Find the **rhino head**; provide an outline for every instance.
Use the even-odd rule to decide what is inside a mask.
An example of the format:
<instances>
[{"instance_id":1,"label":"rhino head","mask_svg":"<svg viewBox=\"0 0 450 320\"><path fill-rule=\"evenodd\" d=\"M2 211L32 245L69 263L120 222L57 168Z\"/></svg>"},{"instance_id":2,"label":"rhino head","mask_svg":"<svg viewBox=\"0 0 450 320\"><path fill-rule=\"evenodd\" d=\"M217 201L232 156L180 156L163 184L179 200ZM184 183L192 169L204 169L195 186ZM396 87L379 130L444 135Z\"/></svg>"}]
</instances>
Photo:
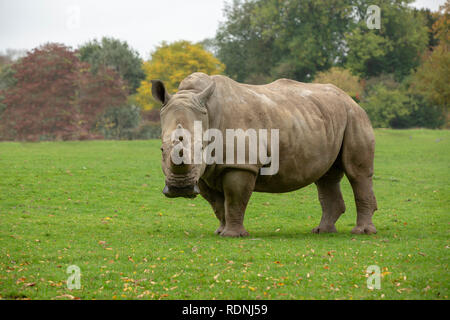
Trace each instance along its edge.
<instances>
[{"instance_id":1,"label":"rhino head","mask_svg":"<svg viewBox=\"0 0 450 320\"><path fill-rule=\"evenodd\" d=\"M194 147L199 147L201 152L204 146L202 141L203 131L194 135L194 123L201 123L202 130L207 130L209 126L208 115L206 104L207 101L215 89L215 83L213 80L202 92L194 92L191 90L182 90L171 96L167 91L162 81L158 80L152 80L152 94L155 99L163 104L160 113L161 117L162 161L162 168L166 178L163 193L166 197L184 197L193 198L200 193L198 185L198 181L203 174L206 166L203 161L194 158Z\"/></svg>"}]
</instances>

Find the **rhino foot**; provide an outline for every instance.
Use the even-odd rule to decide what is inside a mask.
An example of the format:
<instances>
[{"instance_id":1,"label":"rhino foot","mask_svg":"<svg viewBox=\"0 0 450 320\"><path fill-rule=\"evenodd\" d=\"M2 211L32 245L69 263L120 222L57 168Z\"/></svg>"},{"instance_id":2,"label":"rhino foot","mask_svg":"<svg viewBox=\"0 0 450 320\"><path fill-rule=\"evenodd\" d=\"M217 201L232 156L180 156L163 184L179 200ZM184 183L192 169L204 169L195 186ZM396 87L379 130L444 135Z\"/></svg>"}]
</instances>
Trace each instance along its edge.
<instances>
[{"instance_id":1,"label":"rhino foot","mask_svg":"<svg viewBox=\"0 0 450 320\"><path fill-rule=\"evenodd\" d=\"M352 229L351 233L356 234L374 234L378 232L373 224L369 224L367 225L360 226L356 226Z\"/></svg>"},{"instance_id":2,"label":"rhino foot","mask_svg":"<svg viewBox=\"0 0 450 320\"><path fill-rule=\"evenodd\" d=\"M243 227L239 229L230 229L224 228L220 235L226 237L242 237L249 236L249 234Z\"/></svg>"},{"instance_id":3,"label":"rhino foot","mask_svg":"<svg viewBox=\"0 0 450 320\"><path fill-rule=\"evenodd\" d=\"M223 232L224 228L225 227L221 225L217 230L216 228L215 234L219 235Z\"/></svg>"},{"instance_id":4,"label":"rhino foot","mask_svg":"<svg viewBox=\"0 0 450 320\"><path fill-rule=\"evenodd\" d=\"M331 226L319 226L315 228L312 229L312 233L317 233L315 234L324 233L336 233L337 231L335 226L333 225Z\"/></svg>"}]
</instances>

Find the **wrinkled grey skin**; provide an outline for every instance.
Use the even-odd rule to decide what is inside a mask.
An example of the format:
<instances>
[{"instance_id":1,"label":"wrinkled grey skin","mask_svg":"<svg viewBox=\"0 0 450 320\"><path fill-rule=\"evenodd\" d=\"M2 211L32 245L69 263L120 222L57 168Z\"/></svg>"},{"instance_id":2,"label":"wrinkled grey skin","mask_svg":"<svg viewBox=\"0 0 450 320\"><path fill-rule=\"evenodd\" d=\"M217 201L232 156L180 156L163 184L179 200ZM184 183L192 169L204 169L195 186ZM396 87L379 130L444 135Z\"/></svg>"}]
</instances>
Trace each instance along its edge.
<instances>
[{"instance_id":1,"label":"wrinkled grey skin","mask_svg":"<svg viewBox=\"0 0 450 320\"><path fill-rule=\"evenodd\" d=\"M228 237L248 236L243 224L245 210L252 192L282 193L299 189L312 183L316 184L322 211L322 218L318 226L311 231L315 233L336 232L335 223L345 210L345 206L340 189L340 181L345 173L351 184L357 208L357 219L352 234L377 233L371 217L378 207L372 188L373 163L375 143L373 130L365 111L343 91L331 84L311 84L282 79L266 85L244 85L220 75L211 76L201 73L193 73L181 82L177 93L171 96L166 92L162 81L153 80L152 95L164 104L161 110L162 140L162 167L167 180L163 193L169 197L194 197L199 193L210 203L220 223L216 233ZM193 120L203 121L203 129L216 128L225 133L225 129L279 129L279 170L277 174L264 176L259 174L260 164L173 165L169 156L174 144L184 142L171 140L171 132L179 125L193 133Z\"/></svg>"}]
</instances>

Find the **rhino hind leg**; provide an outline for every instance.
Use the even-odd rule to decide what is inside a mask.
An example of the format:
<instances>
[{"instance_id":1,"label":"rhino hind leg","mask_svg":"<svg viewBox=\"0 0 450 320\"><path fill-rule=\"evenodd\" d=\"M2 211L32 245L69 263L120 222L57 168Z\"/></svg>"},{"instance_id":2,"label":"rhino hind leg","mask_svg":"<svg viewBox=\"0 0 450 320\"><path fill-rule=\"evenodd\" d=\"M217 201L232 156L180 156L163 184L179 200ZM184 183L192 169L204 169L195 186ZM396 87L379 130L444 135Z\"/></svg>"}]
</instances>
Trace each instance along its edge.
<instances>
[{"instance_id":1,"label":"rhino hind leg","mask_svg":"<svg viewBox=\"0 0 450 320\"><path fill-rule=\"evenodd\" d=\"M375 234L377 231L372 221L372 216L377 208L377 204L373 189L373 185L372 181L375 144L374 134L367 116L360 111L358 115L359 121L350 121L345 133L342 150L342 163L345 173L351 184L356 204L357 214L357 220L356 225L351 232L357 234Z\"/></svg>"},{"instance_id":2,"label":"rhino hind leg","mask_svg":"<svg viewBox=\"0 0 450 320\"><path fill-rule=\"evenodd\" d=\"M204 181L200 179L198 185L200 190L200 194L207 200L212 207L215 214L220 223L219 227L216 229L215 234L221 234L221 233L225 227L225 215L224 196L221 192L214 190L207 186L207 185Z\"/></svg>"},{"instance_id":3,"label":"rhino hind leg","mask_svg":"<svg viewBox=\"0 0 450 320\"><path fill-rule=\"evenodd\" d=\"M374 212L377 208L376 200L372 190L372 181L371 177L365 177L367 178L349 179L352 187L355 199L357 210L357 221L356 226L352 229L352 233L357 234L373 234L377 232L377 231L372 221L372 217Z\"/></svg>"},{"instance_id":4,"label":"rhino hind leg","mask_svg":"<svg viewBox=\"0 0 450 320\"><path fill-rule=\"evenodd\" d=\"M319 226L312 230L313 233L332 233L337 232L335 224L338 219L345 210L345 205L340 188L340 182L344 174L343 170L335 164L325 175L315 182L318 190L318 196L322 209L322 217Z\"/></svg>"},{"instance_id":5,"label":"rhino hind leg","mask_svg":"<svg viewBox=\"0 0 450 320\"><path fill-rule=\"evenodd\" d=\"M244 227L243 223L244 219L245 210L251 195L254 189L256 178L255 174L248 171L240 170L231 170L224 173L222 180L223 187L225 198L225 227L219 235L229 237L235 237L248 236L249 234Z\"/></svg>"}]
</instances>

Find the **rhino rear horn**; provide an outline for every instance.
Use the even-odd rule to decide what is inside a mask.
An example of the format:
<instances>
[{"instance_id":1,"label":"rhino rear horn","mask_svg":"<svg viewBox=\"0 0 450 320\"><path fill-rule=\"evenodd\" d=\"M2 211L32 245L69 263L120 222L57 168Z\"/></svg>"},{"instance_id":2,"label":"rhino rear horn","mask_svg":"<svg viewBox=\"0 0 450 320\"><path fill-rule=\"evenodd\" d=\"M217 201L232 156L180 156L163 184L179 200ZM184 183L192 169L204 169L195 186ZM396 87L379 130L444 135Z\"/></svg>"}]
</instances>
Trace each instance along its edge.
<instances>
[{"instance_id":1,"label":"rhino rear horn","mask_svg":"<svg viewBox=\"0 0 450 320\"><path fill-rule=\"evenodd\" d=\"M200 93L197 96L197 97L202 105L206 105L206 103L210 96L211 96L215 89L216 85L214 81L212 81L212 83L205 89Z\"/></svg>"},{"instance_id":2,"label":"rhino rear horn","mask_svg":"<svg viewBox=\"0 0 450 320\"><path fill-rule=\"evenodd\" d=\"M160 80L151 80L152 86L152 96L157 100L164 104L166 104L170 98L171 97L168 93L162 81Z\"/></svg>"}]
</instances>

